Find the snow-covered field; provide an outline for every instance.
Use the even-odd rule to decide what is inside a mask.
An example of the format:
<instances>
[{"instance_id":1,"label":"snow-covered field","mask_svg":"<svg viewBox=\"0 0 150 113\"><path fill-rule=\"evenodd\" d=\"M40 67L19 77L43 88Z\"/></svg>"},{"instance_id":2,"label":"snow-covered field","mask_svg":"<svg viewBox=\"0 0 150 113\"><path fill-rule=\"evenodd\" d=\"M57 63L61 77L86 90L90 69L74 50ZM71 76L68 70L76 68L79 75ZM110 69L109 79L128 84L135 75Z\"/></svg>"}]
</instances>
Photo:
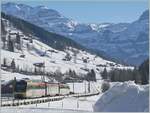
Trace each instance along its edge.
<instances>
[{"instance_id":1,"label":"snow-covered field","mask_svg":"<svg viewBox=\"0 0 150 113\"><path fill-rule=\"evenodd\" d=\"M2 82L5 81L13 80L15 76L19 81L19 79L28 78L31 80L36 79L37 80L41 80L41 76L39 75L26 75L18 73L14 73L2 70L1 71L1 78Z\"/></svg>"}]
</instances>

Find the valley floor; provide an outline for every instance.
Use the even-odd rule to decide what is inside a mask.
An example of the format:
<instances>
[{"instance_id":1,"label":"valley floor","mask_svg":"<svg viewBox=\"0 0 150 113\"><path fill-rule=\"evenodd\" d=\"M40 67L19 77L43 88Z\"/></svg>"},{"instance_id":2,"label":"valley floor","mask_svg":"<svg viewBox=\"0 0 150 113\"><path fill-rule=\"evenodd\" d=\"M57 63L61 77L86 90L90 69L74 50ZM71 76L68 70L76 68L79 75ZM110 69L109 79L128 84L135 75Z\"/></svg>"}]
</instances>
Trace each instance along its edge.
<instances>
[{"instance_id":1,"label":"valley floor","mask_svg":"<svg viewBox=\"0 0 150 113\"><path fill-rule=\"evenodd\" d=\"M87 112L112 112L145 112L149 111L149 85L136 85L133 81L129 81L127 82L122 83L120 82L112 83L110 89L104 93L99 94L99 95L88 97L77 98L71 97L67 97L62 100L58 101L44 103L28 105L24 105L17 107L8 107L10 108L5 107L1 109L2 113L8 113L6 112L13 113L24 113L28 112L32 113L33 112L40 113L45 112L43 113L54 112L65 112L69 111L74 112L80 111Z\"/></svg>"}]
</instances>

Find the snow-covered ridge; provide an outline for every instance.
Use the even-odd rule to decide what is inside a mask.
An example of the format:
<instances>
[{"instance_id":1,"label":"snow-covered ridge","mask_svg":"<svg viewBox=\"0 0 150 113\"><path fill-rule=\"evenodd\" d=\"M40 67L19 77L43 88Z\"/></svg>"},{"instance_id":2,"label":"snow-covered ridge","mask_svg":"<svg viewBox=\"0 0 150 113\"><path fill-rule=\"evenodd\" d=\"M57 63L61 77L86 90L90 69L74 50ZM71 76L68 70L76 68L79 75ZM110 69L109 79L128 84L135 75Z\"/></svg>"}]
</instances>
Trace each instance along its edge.
<instances>
[{"instance_id":1,"label":"snow-covered ridge","mask_svg":"<svg viewBox=\"0 0 150 113\"><path fill-rule=\"evenodd\" d=\"M134 81L129 81L127 82L121 83L117 83L105 93L104 93L96 103L94 107L94 111L99 112L148 112L149 110L149 85L138 85L133 82Z\"/></svg>"}]
</instances>

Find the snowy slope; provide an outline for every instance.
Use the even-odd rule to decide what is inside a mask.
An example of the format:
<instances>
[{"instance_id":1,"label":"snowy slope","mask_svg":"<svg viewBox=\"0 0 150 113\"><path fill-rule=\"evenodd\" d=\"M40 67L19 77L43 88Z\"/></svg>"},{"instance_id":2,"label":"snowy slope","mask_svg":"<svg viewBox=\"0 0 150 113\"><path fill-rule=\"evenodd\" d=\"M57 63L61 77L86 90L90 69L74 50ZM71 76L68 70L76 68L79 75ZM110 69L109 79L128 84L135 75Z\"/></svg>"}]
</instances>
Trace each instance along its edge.
<instances>
[{"instance_id":1,"label":"snowy slope","mask_svg":"<svg viewBox=\"0 0 150 113\"><path fill-rule=\"evenodd\" d=\"M46 8L47 7L42 6L32 7L24 4L20 4L12 3L8 2L10 3L3 4L2 7L2 11L7 14L12 15L25 20L43 28L49 31L57 33L68 37L74 40L84 46L93 50L96 50L102 54L102 52L106 53L107 56L114 58L129 64L133 64L138 65L144 61L148 56L148 23L149 25L148 18L148 10L143 13L140 17L140 18L131 23L120 23L116 24L110 23L95 23L89 24L79 23L69 18L65 17L61 14L55 10ZM113 50L109 51L111 47L112 49Z\"/></svg>"},{"instance_id":2,"label":"snowy slope","mask_svg":"<svg viewBox=\"0 0 150 113\"><path fill-rule=\"evenodd\" d=\"M102 58L88 52L76 49L77 48L68 47L69 49L64 50L66 51L59 51L45 44L38 40L37 41L38 37L36 37L33 39L33 43L29 43L29 40L25 40L24 38L28 39L29 37L24 34L23 33L23 32L12 26L10 26L6 24L6 27L7 31L11 30L11 33L15 33L19 32L23 37L21 37L22 42L22 50L19 50L15 49L15 52L11 52L3 49L1 51L2 57L1 55L1 60L2 62L5 57L6 59L6 61L9 66L13 58L15 61L16 67L18 67L18 65L21 69L30 70L34 71L34 65L32 64L39 63L45 63L45 72L54 72L58 70L63 73L64 73L70 70L70 69L75 71L78 75L83 76L88 72L86 69L90 70L93 69L95 70L97 79L99 79L101 78L100 73L104 68L103 66L97 66L100 65L105 65L105 67L109 70L112 68L131 68L133 67L128 67L109 61L102 59ZM70 61L65 61L63 60L65 57L68 52L72 58ZM75 57L74 56L74 52L71 50L75 50L79 52L77 53L76 58L76 62L74 61ZM88 63L84 63L82 59L84 58L88 59ZM25 58L20 57L20 55L25 55ZM5 20L8 21L5 23L9 23L9 21ZM50 52L50 51L54 51L55 52ZM113 67L112 65L113 63Z\"/></svg>"},{"instance_id":3,"label":"snowy slope","mask_svg":"<svg viewBox=\"0 0 150 113\"><path fill-rule=\"evenodd\" d=\"M30 76L32 75L24 75L22 74L9 72L1 70L1 76L2 74L1 79L2 82L6 81L13 80L15 76L18 80L21 79L27 79L27 78L31 80L34 80L36 77L36 80L41 80L41 76L39 75L40 76L34 75ZM47 79L47 81L48 81L48 80Z\"/></svg>"},{"instance_id":4,"label":"snowy slope","mask_svg":"<svg viewBox=\"0 0 150 113\"><path fill-rule=\"evenodd\" d=\"M99 112L145 112L149 111L149 85L136 85L134 82L130 81L129 82L121 83L116 83L114 86L101 96L94 106L94 111Z\"/></svg>"}]
</instances>

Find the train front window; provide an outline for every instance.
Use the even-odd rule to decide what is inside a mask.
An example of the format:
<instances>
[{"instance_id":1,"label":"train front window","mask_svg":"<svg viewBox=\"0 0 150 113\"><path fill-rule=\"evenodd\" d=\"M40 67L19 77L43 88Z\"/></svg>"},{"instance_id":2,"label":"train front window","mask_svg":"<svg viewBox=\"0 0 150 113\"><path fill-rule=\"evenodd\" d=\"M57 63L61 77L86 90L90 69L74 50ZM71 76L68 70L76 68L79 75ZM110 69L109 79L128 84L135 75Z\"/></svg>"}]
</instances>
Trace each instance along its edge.
<instances>
[{"instance_id":1,"label":"train front window","mask_svg":"<svg viewBox=\"0 0 150 113\"><path fill-rule=\"evenodd\" d=\"M26 91L27 83L24 81L17 81L16 84L15 91L18 92L25 92Z\"/></svg>"}]
</instances>

